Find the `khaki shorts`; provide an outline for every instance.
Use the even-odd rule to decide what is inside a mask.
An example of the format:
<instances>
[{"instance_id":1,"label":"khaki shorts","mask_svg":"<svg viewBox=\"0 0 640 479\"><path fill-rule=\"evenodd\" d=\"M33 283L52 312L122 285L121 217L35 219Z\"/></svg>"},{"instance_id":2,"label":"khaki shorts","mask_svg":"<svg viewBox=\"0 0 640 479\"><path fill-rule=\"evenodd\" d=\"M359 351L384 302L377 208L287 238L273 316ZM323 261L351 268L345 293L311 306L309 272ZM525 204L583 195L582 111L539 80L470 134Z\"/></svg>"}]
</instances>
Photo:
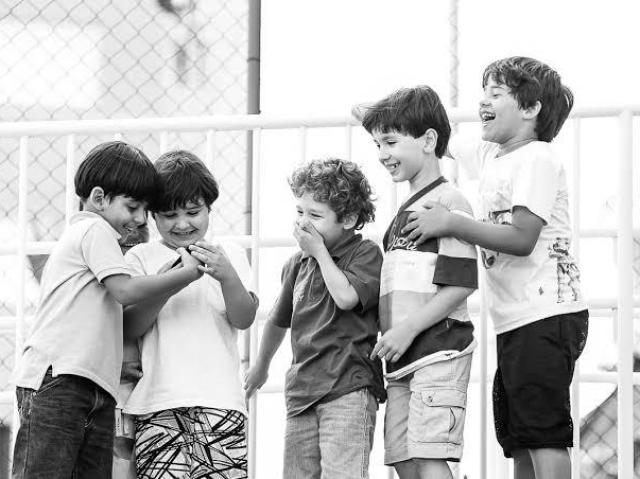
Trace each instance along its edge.
<instances>
[{"instance_id":1,"label":"khaki shorts","mask_svg":"<svg viewBox=\"0 0 640 479\"><path fill-rule=\"evenodd\" d=\"M452 359L430 364L401 379L390 381L387 388L388 398L386 408L384 428L385 456L385 464L389 465L412 459L442 459L450 461L459 461L462 455L464 426L467 394L472 358L472 353Z\"/></svg>"}]
</instances>

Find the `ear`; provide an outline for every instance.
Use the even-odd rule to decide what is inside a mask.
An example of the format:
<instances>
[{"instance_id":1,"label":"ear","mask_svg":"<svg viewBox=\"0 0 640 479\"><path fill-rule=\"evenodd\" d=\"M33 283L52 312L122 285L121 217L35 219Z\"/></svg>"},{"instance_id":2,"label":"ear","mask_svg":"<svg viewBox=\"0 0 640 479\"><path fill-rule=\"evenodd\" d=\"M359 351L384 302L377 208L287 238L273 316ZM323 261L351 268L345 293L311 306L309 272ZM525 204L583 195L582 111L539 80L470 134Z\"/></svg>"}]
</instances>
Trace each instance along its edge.
<instances>
[{"instance_id":1,"label":"ear","mask_svg":"<svg viewBox=\"0 0 640 479\"><path fill-rule=\"evenodd\" d=\"M530 107L523 109L523 117L528 120L535 119L540 112L541 108L541 103L540 101L536 101L534 105Z\"/></svg>"},{"instance_id":2,"label":"ear","mask_svg":"<svg viewBox=\"0 0 640 479\"><path fill-rule=\"evenodd\" d=\"M102 188L96 185L91 191L87 199L87 203L88 202L96 209L100 211L102 210L108 201L106 197Z\"/></svg>"},{"instance_id":3,"label":"ear","mask_svg":"<svg viewBox=\"0 0 640 479\"><path fill-rule=\"evenodd\" d=\"M438 136L437 132L434 129L430 128L426 130L423 136L424 141L423 148L425 152L430 154L434 152L436 148Z\"/></svg>"},{"instance_id":4,"label":"ear","mask_svg":"<svg viewBox=\"0 0 640 479\"><path fill-rule=\"evenodd\" d=\"M353 215L346 216L342 222L343 226L343 229L348 230L349 230L355 227L357 220L357 215Z\"/></svg>"}]
</instances>

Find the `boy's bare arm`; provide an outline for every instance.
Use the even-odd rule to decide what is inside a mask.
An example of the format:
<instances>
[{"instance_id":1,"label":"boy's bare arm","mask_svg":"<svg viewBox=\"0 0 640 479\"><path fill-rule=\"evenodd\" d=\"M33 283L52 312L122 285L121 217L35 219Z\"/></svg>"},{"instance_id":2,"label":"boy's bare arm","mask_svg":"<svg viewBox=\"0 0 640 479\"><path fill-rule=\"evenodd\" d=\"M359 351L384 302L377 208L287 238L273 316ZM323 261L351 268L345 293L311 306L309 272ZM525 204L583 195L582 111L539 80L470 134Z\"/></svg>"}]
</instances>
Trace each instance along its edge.
<instances>
[{"instance_id":1,"label":"boy's bare arm","mask_svg":"<svg viewBox=\"0 0 640 479\"><path fill-rule=\"evenodd\" d=\"M227 318L231 325L239 329L246 329L253 324L258 306L257 297L247 291L223 248L202 240L189 247L194 257L201 261L204 265L198 268L211 276L220 283L225 304Z\"/></svg>"},{"instance_id":2,"label":"boy's bare arm","mask_svg":"<svg viewBox=\"0 0 640 479\"><path fill-rule=\"evenodd\" d=\"M244 382L245 395L247 399L251 397L255 391L261 387L266 381L268 377L268 370L272 359L282 342L286 334L287 329L277 326L271 321L267 321L262 336L257 359L254 365L249 369L245 375Z\"/></svg>"},{"instance_id":3,"label":"boy's bare arm","mask_svg":"<svg viewBox=\"0 0 640 479\"><path fill-rule=\"evenodd\" d=\"M176 289L180 289L201 276L202 272L197 267L200 263L188 253L180 247L179 252L181 256L183 266L161 274L155 275L133 277L123 274L112 275L103 280L104 285L115 298L120 303L124 306L155 298L155 297L165 295Z\"/></svg>"},{"instance_id":4,"label":"boy's bare arm","mask_svg":"<svg viewBox=\"0 0 640 479\"><path fill-rule=\"evenodd\" d=\"M359 121L362 122L363 119L368 109L372 107L375 104L372 102L362 102L364 103L359 103L352 106L351 111L351 115Z\"/></svg>"},{"instance_id":5,"label":"boy's bare arm","mask_svg":"<svg viewBox=\"0 0 640 479\"><path fill-rule=\"evenodd\" d=\"M151 326L156 320L160 311L164 306L170 297L178 292L183 288L176 288L163 295L131 305L125 306L123 313L124 316L123 331L125 339L135 339L143 335ZM158 270L157 274L162 274L172 269L173 261L170 261Z\"/></svg>"},{"instance_id":6,"label":"boy's bare arm","mask_svg":"<svg viewBox=\"0 0 640 479\"><path fill-rule=\"evenodd\" d=\"M357 306L360 300L355 288L351 285L344 273L337 267L327 249L322 237L314 227L309 223L301 223L294 226L294 236L300 247L307 254L314 257L319 264L324 281L331 296L338 307L343 310L350 310Z\"/></svg>"},{"instance_id":7,"label":"boy's bare arm","mask_svg":"<svg viewBox=\"0 0 640 479\"><path fill-rule=\"evenodd\" d=\"M527 256L532 252L538 239L544 223L542 219L531 212L525 207L514 207L512 214L512 224L494 224L477 221L451 212L437 202L426 201L423 210L412 212L409 216L409 221L402 232L409 232L408 238L415 241L419 244L429 238L436 237L452 236L464 241L491 250L518 256Z\"/></svg>"},{"instance_id":8,"label":"boy's bare arm","mask_svg":"<svg viewBox=\"0 0 640 479\"><path fill-rule=\"evenodd\" d=\"M358 305L360 301L359 297L355 289L348 280L344 273L335 263L326 249L316 256L326 286L331 296L338 307L343 310L347 311L352 309Z\"/></svg>"},{"instance_id":9,"label":"boy's bare arm","mask_svg":"<svg viewBox=\"0 0 640 479\"><path fill-rule=\"evenodd\" d=\"M123 316L124 316L123 331L125 339L134 339L143 335L152 325L156 320L160 311L171 297L183 288L177 288L155 298L130 305L124 307Z\"/></svg>"},{"instance_id":10,"label":"boy's bare arm","mask_svg":"<svg viewBox=\"0 0 640 479\"><path fill-rule=\"evenodd\" d=\"M443 286L426 305L418 310L408 319L394 326L381 336L371 352L371 359L378 357L394 362L398 360L409 347L417 335L445 318L476 289L457 286Z\"/></svg>"}]
</instances>

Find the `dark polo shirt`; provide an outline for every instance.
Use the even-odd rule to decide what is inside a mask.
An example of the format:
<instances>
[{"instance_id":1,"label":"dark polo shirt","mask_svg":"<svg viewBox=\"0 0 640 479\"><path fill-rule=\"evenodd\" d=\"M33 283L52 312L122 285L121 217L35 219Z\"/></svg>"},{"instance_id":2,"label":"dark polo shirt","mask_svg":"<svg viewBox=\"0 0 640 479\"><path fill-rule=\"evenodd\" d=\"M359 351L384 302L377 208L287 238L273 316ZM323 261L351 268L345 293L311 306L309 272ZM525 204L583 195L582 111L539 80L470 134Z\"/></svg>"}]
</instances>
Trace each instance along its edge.
<instances>
[{"instance_id":1,"label":"dark polo shirt","mask_svg":"<svg viewBox=\"0 0 640 479\"><path fill-rule=\"evenodd\" d=\"M283 267L281 291L269 319L277 326L291 329L291 339L293 355L292 364L286 376L286 395L287 415L294 416L319 403L332 400L359 389L367 388L382 402L385 398L381 363L377 358L374 362L368 358L376 342L379 329L378 310L380 275L382 256L380 249L374 242L362 239L360 234L347 233L329 252L358 294L359 304L350 311L345 311L338 308L327 289L319 266L315 258L306 256L300 251L293 255Z\"/></svg>"}]
</instances>

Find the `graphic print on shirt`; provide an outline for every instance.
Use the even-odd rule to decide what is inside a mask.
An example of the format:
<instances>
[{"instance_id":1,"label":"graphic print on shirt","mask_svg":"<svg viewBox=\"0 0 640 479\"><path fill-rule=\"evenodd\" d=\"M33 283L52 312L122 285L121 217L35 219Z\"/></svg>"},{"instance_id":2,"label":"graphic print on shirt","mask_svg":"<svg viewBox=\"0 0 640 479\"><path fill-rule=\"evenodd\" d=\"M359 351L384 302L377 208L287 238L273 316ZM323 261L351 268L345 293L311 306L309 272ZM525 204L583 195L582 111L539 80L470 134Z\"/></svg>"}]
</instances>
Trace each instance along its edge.
<instances>
[{"instance_id":1,"label":"graphic print on shirt","mask_svg":"<svg viewBox=\"0 0 640 479\"><path fill-rule=\"evenodd\" d=\"M385 251L387 252L396 250L416 251L438 253L438 244L436 238L432 238L419 245L414 241L408 239L408 233L403 234L402 230L409 221L409 216L413 211L404 211L396 216L391 227L387 245Z\"/></svg>"},{"instance_id":2,"label":"graphic print on shirt","mask_svg":"<svg viewBox=\"0 0 640 479\"><path fill-rule=\"evenodd\" d=\"M579 270L575 261L569 253L570 245L570 240L567 238L556 238L554 243L549 246L549 258L556 258L557 266L557 278L558 284L557 299L557 303L571 302L580 300L580 277Z\"/></svg>"},{"instance_id":3,"label":"graphic print on shirt","mask_svg":"<svg viewBox=\"0 0 640 479\"><path fill-rule=\"evenodd\" d=\"M486 221L492 224L505 225L512 225L512 214L511 210L500 210L498 211L489 211L488 218ZM496 262L500 253L498 252L481 248L481 255L483 266L487 269L491 268Z\"/></svg>"},{"instance_id":4,"label":"graphic print on shirt","mask_svg":"<svg viewBox=\"0 0 640 479\"><path fill-rule=\"evenodd\" d=\"M302 301L304 297L307 286L309 282L309 277L302 277L302 279L299 275L297 279L296 277L296 282L294 286L293 295L293 307L295 308L296 304Z\"/></svg>"}]
</instances>

